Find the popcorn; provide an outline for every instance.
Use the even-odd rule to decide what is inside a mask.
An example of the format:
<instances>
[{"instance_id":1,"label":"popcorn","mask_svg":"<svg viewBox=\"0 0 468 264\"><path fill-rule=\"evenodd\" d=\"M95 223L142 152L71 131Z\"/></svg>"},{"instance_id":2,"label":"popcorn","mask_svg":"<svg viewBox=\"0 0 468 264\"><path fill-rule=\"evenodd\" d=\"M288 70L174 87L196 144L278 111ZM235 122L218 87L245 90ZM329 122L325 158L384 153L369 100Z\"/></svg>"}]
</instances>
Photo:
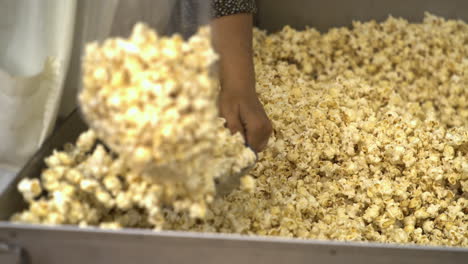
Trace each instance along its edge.
<instances>
[{"instance_id":1,"label":"popcorn","mask_svg":"<svg viewBox=\"0 0 468 264\"><path fill-rule=\"evenodd\" d=\"M80 150L78 151L85 152L85 153L90 151L94 145L96 141L96 135L93 130L88 130L80 135L76 143L76 147Z\"/></svg>"},{"instance_id":2,"label":"popcorn","mask_svg":"<svg viewBox=\"0 0 468 264\"><path fill-rule=\"evenodd\" d=\"M252 176L248 175L246 175L242 177L240 181L241 181L241 188L249 192L254 192L255 190L255 180Z\"/></svg>"},{"instance_id":3,"label":"popcorn","mask_svg":"<svg viewBox=\"0 0 468 264\"><path fill-rule=\"evenodd\" d=\"M23 196L23 197L26 201L30 201L32 200L41 194L42 190L40 183L38 179L32 179L24 178L19 182L18 186L18 190Z\"/></svg>"},{"instance_id":4,"label":"popcorn","mask_svg":"<svg viewBox=\"0 0 468 264\"><path fill-rule=\"evenodd\" d=\"M211 77L210 69L217 58L210 45L209 32L207 28L201 28L197 34L185 42L179 35L168 37L159 37L144 24L137 24L129 39L109 39L101 45L95 44L88 45L83 65L84 77L84 87L78 97L84 114L94 131L84 135L77 142L79 149L88 150L90 143L96 136L103 140L121 159L129 169L164 187L159 201L169 205L177 202L178 197L187 197L195 203L193 208L204 207L203 203L214 194L214 178L238 172L254 163L256 157L251 150L245 147L243 138L239 135L232 136L222 120L218 120L218 115L216 103L217 84ZM104 176L107 172L102 165L107 159L101 146L94 151L95 161L92 173L99 177L106 177L103 184L111 192L117 194L120 187L117 180ZM185 200L179 208L188 210L189 206ZM189 210L200 212L204 210Z\"/></svg>"},{"instance_id":5,"label":"popcorn","mask_svg":"<svg viewBox=\"0 0 468 264\"><path fill-rule=\"evenodd\" d=\"M70 163L53 153L48 169L43 172L41 183L45 191L60 190L63 181L76 189L63 194L62 207L42 195L31 200L29 209L13 216L11 220L37 223L56 222L117 228L126 227L232 233L323 239L425 244L468 247L468 218L466 193L468 189L468 89L464 89L467 82L468 61L465 47L468 25L460 21L446 21L428 13L421 24L411 24L404 20L391 17L384 22L354 23L352 29L340 28L321 34L313 29L296 31L289 27L270 35L258 30L254 32L255 65L258 92L275 130L266 150L258 155L258 162L249 175L241 180L241 188L224 197L198 196L201 192L183 192L189 198L177 200L178 188L170 184L165 184L134 170L123 156L117 157L103 149L80 146L94 146L92 132L88 132L90 143L71 148L66 152L74 161ZM119 140L138 147L136 162L144 165L150 151L152 160L159 159L163 165L164 159L177 152L180 157L195 156L208 146L202 146L192 153L183 148L172 153L161 140L155 142L163 147L155 152L137 139L139 125L149 120L140 109L124 108L139 98L150 97L146 92L130 89L121 93L126 95L113 97L106 92L96 93L109 101L109 108L123 110L112 118L131 127ZM166 77L170 70L162 65L152 78L165 82L155 86L143 74L146 65L132 57L119 62L126 66L119 71L91 72L95 81L117 87L130 79L124 69L137 68L142 70L141 74L132 75L140 84L158 95L183 90ZM132 45L124 41L115 42L122 48L102 50L104 55L117 61L124 54L145 50L148 58L157 61L160 56L167 56L167 60L180 60L196 68L201 54L194 53L181 59L176 52L139 45L157 37L152 34L134 34ZM198 120L175 109L150 122L164 124L160 137L170 141L169 135L178 132L169 120L177 119L188 128ZM215 150L218 161L209 160L218 171L239 169L243 159L233 166L222 158L224 151L243 152L243 146L227 142ZM100 203L93 192L83 192L78 184L86 179L95 179L100 183L96 188L110 195ZM210 100L193 100L179 93L177 101L181 108L205 109ZM228 138L229 132L223 129L223 120L214 125L217 135L239 143L240 135ZM175 38L174 51L191 49L189 45ZM187 186L204 186L205 181L193 177ZM46 219L48 212L58 213L62 218ZM244 156L246 165L254 155L248 151ZM193 81L202 86L210 81L202 78ZM163 207L161 200L169 200L173 208ZM136 119L127 119L127 109ZM175 165L167 164L167 171L173 170ZM137 32L145 32L145 27L139 27ZM68 214L60 214L68 206ZM204 44L198 36L197 44ZM168 100L160 100L169 107ZM170 42L163 42L166 49Z\"/></svg>"},{"instance_id":6,"label":"popcorn","mask_svg":"<svg viewBox=\"0 0 468 264\"><path fill-rule=\"evenodd\" d=\"M143 24L137 24L130 39L109 39L103 45L88 44L84 61L84 88L79 97L85 116L94 128L80 135L75 146L67 145L64 151L55 151L45 160L48 167L41 176L44 187L48 193L41 202L54 218L33 218L37 222L60 224L77 224L84 226L99 224L105 228L150 226L154 228L161 228L165 220L162 209L170 205L172 214L185 212L193 218L203 218L207 210L207 203L212 203L215 192L214 183L215 178L238 173L255 162L255 153L245 146L244 138L239 134L233 136L224 125L224 120L219 118L216 104L217 84L211 77L210 68L218 57L210 47L209 31L204 27L185 43L178 34L171 37L159 37ZM20 186L34 208L34 198L40 194L33 193L25 182ZM13 217L19 221L27 221L32 218L23 213ZM109 151L101 144L97 142L98 138L106 143L114 152Z\"/></svg>"}]
</instances>

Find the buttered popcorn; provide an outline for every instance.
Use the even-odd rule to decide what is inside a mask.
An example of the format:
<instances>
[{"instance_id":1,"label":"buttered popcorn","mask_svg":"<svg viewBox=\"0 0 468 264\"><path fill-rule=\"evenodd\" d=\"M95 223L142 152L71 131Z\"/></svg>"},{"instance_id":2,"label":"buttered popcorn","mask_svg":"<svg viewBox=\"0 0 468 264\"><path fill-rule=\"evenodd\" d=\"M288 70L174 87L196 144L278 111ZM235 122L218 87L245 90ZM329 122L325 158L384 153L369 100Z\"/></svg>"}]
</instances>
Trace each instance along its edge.
<instances>
[{"instance_id":1,"label":"buttered popcorn","mask_svg":"<svg viewBox=\"0 0 468 264\"><path fill-rule=\"evenodd\" d=\"M99 138L103 140L126 164L134 172L150 179L162 187L162 200L178 209L188 209L192 206L189 201L200 202L211 200L214 193L213 179L236 172L256 161L254 153L244 146L244 141L240 134L231 136L223 121L219 119L216 104L217 84L211 76L212 66L218 57L211 48L208 28L203 28L186 42L178 34L168 38L159 36L143 24L136 24L130 39L109 39L101 45L91 44L87 46L83 67L84 75L83 79L84 87L79 96L84 115ZM116 183L115 179L109 178L104 183L111 186ZM190 209L191 213L201 211Z\"/></svg>"},{"instance_id":2,"label":"buttered popcorn","mask_svg":"<svg viewBox=\"0 0 468 264\"><path fill-rule=\"evenodd\" d=\"M40 183L38 179L30 179L24 178L26 179L22 179L18 185L18 190L22 193L24 198L27 202L32 200L41 194L42 190Z\"/></svg>"},{"instance_id":3,"label":"buttered popcorn","mask_svg":"<svg viewBox=\"0 0 468 264\"><path fill-rule=\"evenodd\" d=\"M140 217L130 217L129 210L141 208L124 198L120 199L126 216L101 214L98 222L113 227L114 221L120 221L121 226L133 226L138 220L141 226L166 229L249 234L320 239L389 242L457 246L468 246L468 122L467 55L468 25L460 21L446 20L427 14L425 20L419 24L411 24L401 19L390 18L383 22L354 23L351 29L335 28L323 35L311 28L300 32L286 26L282 31L270 35L256 29L254 36L255 61L258 92L268 114L272 120L275 132L266 150L259 154L259 160L254 170L241 181L241 188L226 197L215 199L205 207L194 206L192 211L205 211L205 217L202 221L191 218L188 212L176 212L169 208L158 208L157 217L149 223L146 212ZM57 214L51 219L42 218L43 212L49 210L41 199L35 198L27 211L16 216L27 222L54 222L61 217ZM55 168L53 175L62 175L61 163L68 160L63 156L49 160ZM63 182L55 180L45 181L44 174L40 184L54 188ZM121 178L127 181L136 177L128 174Z\"/></svg>"},{"instance_id":4,"label":"buttered popcorn","mask_svg":"<svg viewBox=\"0 0 468 264\"><path fill-rule=\"evenodd\" d=\"M241 134L232 135L218 116L216 104L217 84L211 76L211 66L217 58L210 45L209 32L205 27L186 42L179 36L161 37L142 24L137 24L129 39L110 39L100 45L94 43L87 46L83 67L83 79L84 87L79 97L83 112L93 129L82 134L75 145L67 145L64 151L56 151L44 161L48 167L41 175L41 182L47 194L35 200L39 194L36 187L38 179L22 181L18 188L26 200L31 201L30 210L16 215L12 219L19 221L59 224L99 225L112 228L126 226L160 228L164 222L163 209L168 208L174 212L186 212L192 218L203 218L206 212L207 203L211 202L215 194L215 179L239 172L255 163L256 155L245 144ZM114 151L108 151L103 145L96 142L98 138Z\"/></svg>"},{"instance_id":5,"label":"buttered popcorn","mask_svg":"<svg viewBox=\"0 0 468 264\"><path fill-rule=\"evenodd\" d=\"M213 81L209 76L210 65L216 61L217 57L210 47L209 33L205 28L186 42L178 35L168 38L162 38L142 24L137 24L130 39L109 39L101 45L94 43L87 46L83 66L83 77L84 87L79 96L81 107L86 118L99 136L115 151L132 163L132 167L144 169L149 164L163 165L175 161L185 161L208 149L215 136L217 114L215 104L216 90Z\"/></svg>"}]
</instances>

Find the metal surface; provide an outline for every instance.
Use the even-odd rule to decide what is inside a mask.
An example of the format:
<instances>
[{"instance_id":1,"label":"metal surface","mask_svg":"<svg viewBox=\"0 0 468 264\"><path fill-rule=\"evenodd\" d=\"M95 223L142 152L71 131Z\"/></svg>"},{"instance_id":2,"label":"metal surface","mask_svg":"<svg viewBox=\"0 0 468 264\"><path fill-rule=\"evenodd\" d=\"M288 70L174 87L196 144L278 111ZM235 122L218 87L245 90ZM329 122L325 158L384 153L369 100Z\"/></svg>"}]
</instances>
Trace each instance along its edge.
<instances>
[{"instance_id":1,"label":"metal surface","mask_svg":"<svg viewBox=\"0 0 468 264\"><path fill-rule=\"evenodd\" d=\"M466 263L468 255L466 250L461 249L430 247L404 246L320 241L312 241L231 235L204 234L181 232L157 232L129 229L118 231L110 231L95 229L80 229L72 227L64 227L54 228L39 226L10 225L6 223L0 223L0 240L7 240L27 248L32 264L54 264L111 263L115 264L142 263L202 263L206 264L217 263L229 264L250 263L323 263L332 264L339 263L406 264Z\"/></svg>"},{"instance_id":2,"label":"metal surface","mask_svg":"<svg viewBox=\"0 0 468 264\"><path fill-rule=\"evenodd\" d=\"M242 169L239 173L226 175L222 177L215 179L216 195L218 197L226 196L239 186L241 177L245 176L255 165L252 165L248 167L243 169Z\"/></svg>"},{"instance_id":3,"label":"metal surface","mask_svg":"<svg viewBox=\"0 0 468 264\"><path fill-rule=\"evenodd\" d=\"M421 21L425 11L447 18L460 19L468 21L468 1L464 0L393 0L389 1L383 0L328 0L324 1L320 0L257 0L258 10L256 25L271 32L280 30L283 26L288 25L298 29L303 29L307 26L313 27L323 32L332 27L349 26L353 20L364 21L372 20L383 21L390 15L397 17L402 17L414 22Z\"/></svg>"},{"instance_id":4,"label":"metal surface","mask_svg":"<svg viewBox=\"0 0 468 264\"><path fill-rule=\"evenodd\" d=\"M27 254L26 253L22 247L4 242L3 243L0 239L0 263L10 263L21 264L25 264L29 263Z\"/></svg>"},{"instance_id":5,"label":"metal surface","mask_svg":"<svg viewBox=\"0 0 468 264\"><path fill-rule=\"evenodd\" d=\"M454 263L468 263L468 248L435 247L387 244L285 239L219 234L208 234L181 232L154 232L150 230L127 229L115 231L109 231L97 229L80 229L76 227L52 227L33 225L18 225L3 221L0 225L0 244L22 248L28 253L30 262L34 264L133 263L264 263L272 264L281 263L371 263L382 264L405 263L411 264ZM259 0L259 11L257 22L259 26L270 31L275 31L288 24L300 29L309 24L325 31L328 27L349 25L352 19L367 20L372 19L383 20L389 14L408 18L412 21L418 21L426 10L449 18L461 18L468 21L468 1L416 0L375 1L367 0L342 1L334 0L323 1L291 0ZM0 196L0 219L5 220L14 212L22 209L24 205L15 186L22 177L38 177L43 167L43 158L51 153L53 148L60 148L65 142L73 142L86 127L76 111L42 148L19 174L17 179ZM0 251L0 264L16 263L18 259L8 250L4 252Z\"/></svg>"},{"instance_id":6,"label":"metal surface","mask_svg":"<svg viewBox=\"0 0 468 264\"><path fill-rule=\"evenodd\" d=\"M250 146L246 145L246 147L250 148L254 152L256 157L255 161L256 162L251 165L245 168L244 168L238 173L223 175L220 177L215 179L216 195L218 197L222 197L227 195L240 186L240 179L248 173L254 167L258 159L258 155L257 154Z\"/></svg>"}]
</instances>

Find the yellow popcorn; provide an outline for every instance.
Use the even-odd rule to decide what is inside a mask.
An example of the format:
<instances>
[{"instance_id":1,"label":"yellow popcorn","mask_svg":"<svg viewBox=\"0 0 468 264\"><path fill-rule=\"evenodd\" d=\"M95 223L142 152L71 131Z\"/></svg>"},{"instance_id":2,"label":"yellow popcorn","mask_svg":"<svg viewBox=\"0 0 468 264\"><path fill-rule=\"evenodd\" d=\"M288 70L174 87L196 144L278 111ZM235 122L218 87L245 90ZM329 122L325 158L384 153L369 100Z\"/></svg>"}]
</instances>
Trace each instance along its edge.
<instances>
[{"instance_id":1,"label":"yellow popcorn","mask_svg":"<svg viewBox=\"0 0 468 264\"><path fill-rule=\"evenodd\" d=\"M82 152L87 152L91 150L94 145L96 141L96 136L93 130L88 130L80 135L76 143L76 147Z\"/></svg>"},{"instance_id":2,"label":"yellow popcorn","mask_svg":"<svg viewBox=\"0 0 468 264\"><path fill-rule=\"evenodd\" d=\"M161 228L165 221L164 212L159 208L171 206L171 213L187 212L193 218L205 218L207 203L212 203L215 192L213 179L239 173L243 169L252 165L256 158L255 154L244 146L244 140L240 134L232 136L218 115L216 106L217 84L211 77L210 68L217 58L210 45L208 29L202 29L185 43L180 36L160 38L146 26L137 24L130 39L109 39L103 45L93 44L88 45L84 62L84 90L79 94L83 112L94 128L84 133L78 138L75 146L67 145L64 151L56 151L45 161L49 167L41 176L45 188L50 194L41 202L45 211L53 212L53 219L33 218L37 222L60 224L77 224L85 226L101 223L105 227L131 226ZM103 145L96 142L98 137L120 155L107 151ZM39 194L30 195L24 183L21 187L30 201ZM13 219L32 219L19 213Z\"/></svg>"},{"instance_id":3,"label":"yellow popcorn","mask_svg":"<svg viewBox=\"0 0 468 264\"><path fill-rule=\"evenodd\" d=\"M185 196L200 206L214 194L214 178L237 172L253 163L255 159L254 153L244 146L243 138L239 135L232 137L223 122L219 121L216 103L217 85L210 73L213 63L218 59L211 47L208 28L203 28L195 35L185 42L178 34L171 37L158 37L156 33L143 24L137 24L129 39L109 39L101 45L95 44L88 45L83 65L84 77L84 87L79 96L80 104L86 118L98 137L117 154L129 169L164 187L162 195L156 203L163 202L170 205ZM93 173L103 178L107 171L100 171L105 160L102 146L94 151L95 163ZM87 133L77 144L87 146L86 140L93 137L92 131ZM116 188L108 179L103 183L112 192L116 192ZM177 209L189 209L189 205L184 202Z\"/></svg>"},{"instance_id":4,"label":"yellow popcorn","mask_svg":"<svg viewBox=\"0 0 468 264\"><path fill-rule=\"evenodd\" d=\"M42 188L38 179L33 179L23 178L18 184L18 190L23 196L23 197L26 201L30 201L32 200L41 194L42 190Z\"/></svg>"},{"instance_id":5,"label":"yellow popcorn","mask_svg":"<svg viewBox=\"0 0 468 264\"><path fill-rule=\"evenodd\" d=\"M248 175L241 177L241 188L249 192L254 192L255 190L255 180L252 176Z\"/></svg>"}]
</instances>

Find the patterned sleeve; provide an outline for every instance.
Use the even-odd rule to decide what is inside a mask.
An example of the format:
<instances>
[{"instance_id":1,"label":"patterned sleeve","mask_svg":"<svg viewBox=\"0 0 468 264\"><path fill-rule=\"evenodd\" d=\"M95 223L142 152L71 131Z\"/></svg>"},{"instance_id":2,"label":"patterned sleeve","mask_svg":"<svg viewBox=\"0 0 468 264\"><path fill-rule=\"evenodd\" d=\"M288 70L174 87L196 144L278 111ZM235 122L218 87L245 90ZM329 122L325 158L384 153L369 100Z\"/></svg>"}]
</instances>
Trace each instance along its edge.
<instances>
[{"instance_id":1,"label":"patterned sleeve","mask_svg":"<svg viewBox=\"0 0 468 264\"><path fill-rule=\"evenodd\" d=\"M214 16L215 18L225 16L242 13L255 13L256 9L255 0L212 0L213 7L214 11Z\"/></svg>"}]
</instances>

